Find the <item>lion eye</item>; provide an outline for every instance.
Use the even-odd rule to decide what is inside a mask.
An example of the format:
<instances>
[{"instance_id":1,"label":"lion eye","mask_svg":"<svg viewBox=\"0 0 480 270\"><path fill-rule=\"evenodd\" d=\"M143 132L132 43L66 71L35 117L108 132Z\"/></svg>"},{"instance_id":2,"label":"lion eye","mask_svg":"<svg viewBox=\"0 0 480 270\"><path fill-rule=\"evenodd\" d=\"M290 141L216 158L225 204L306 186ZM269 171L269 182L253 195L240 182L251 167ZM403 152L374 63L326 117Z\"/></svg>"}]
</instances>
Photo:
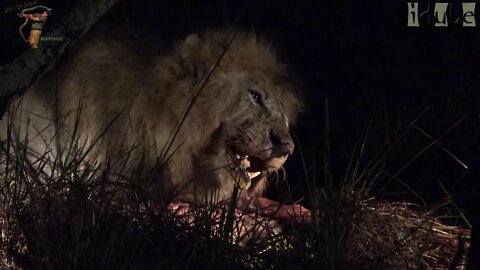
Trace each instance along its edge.
<instances>
[{"instance_id":1,"label":"lion eye","mask_svg":"<svg viewBox=\"0 0 480 270\"><path fill-rule=\"evenodd\" d=\"M262 95L258 92L252 89L248 89L248 91L254 101L258 104L262 104Z\"/></svg>"}]
</instances>

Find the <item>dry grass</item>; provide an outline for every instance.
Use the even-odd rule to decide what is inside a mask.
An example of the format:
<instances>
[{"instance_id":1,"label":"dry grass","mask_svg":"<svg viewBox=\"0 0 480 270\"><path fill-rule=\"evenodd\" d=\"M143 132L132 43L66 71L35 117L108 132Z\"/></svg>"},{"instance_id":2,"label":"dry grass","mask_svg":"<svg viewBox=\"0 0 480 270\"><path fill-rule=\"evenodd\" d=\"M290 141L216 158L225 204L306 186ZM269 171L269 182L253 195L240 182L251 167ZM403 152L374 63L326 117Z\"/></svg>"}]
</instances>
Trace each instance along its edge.
<instances>
[{"instance_id":1,"label":"dry grass","mask_svg":"<svg viewBox=\"0 0 480 270\"><path fill-rule=\"evenodd\" d=\"M361 265L363 269L464 269L470 231L461 227L444 225L432 212L421 211L418 206L406 203L399 203L377 202L370 200L364 202L361 210L353 222L355 224L349 238L350 246L346 252L348 260L355 265ZM457 264L457 268L448 268L453 264Z\"/></svg>"},{"instance_id":2,"label":"dry grass","mask_svg":"<svg viewBox=\"0 0 480 270\"><path fill-rule=\"evenodd\" d=\"M280 233L278 223L252 214L245 214L232 208L228 203L197 208L185 204L171 203L165 208L153 207L151 199L139 199L138 192L132 192L135 196L118 196L118 188L130 188L124 185L115 187L115 181L106 181L107 174L96 174L100 178L83 178L74 173L57 182L51 181L46 185L35 182L38 175L25 172L9 176L12 180L2 181L1 235L2 268L13 269L194 269L219 268L250 269L276 269L287 266L298 269L330 269L328 255L336 258L335 269L448 269L460 251L456 269L463 269L470 231L459 227L443 225L436 217L434 213L422 211L417 206L406 203L388 203L352 196L355 207L344 211L346 218L339 223L326 211L319 211L318 223L291 228ZM336 243L324 233L335 223L338 231L342 232ZM95 175L86 172L84 167L82 175ZM113 186L105 188L107 182ZM464 248L459 246L459 238Z\"/></svg>"}]
</instances>

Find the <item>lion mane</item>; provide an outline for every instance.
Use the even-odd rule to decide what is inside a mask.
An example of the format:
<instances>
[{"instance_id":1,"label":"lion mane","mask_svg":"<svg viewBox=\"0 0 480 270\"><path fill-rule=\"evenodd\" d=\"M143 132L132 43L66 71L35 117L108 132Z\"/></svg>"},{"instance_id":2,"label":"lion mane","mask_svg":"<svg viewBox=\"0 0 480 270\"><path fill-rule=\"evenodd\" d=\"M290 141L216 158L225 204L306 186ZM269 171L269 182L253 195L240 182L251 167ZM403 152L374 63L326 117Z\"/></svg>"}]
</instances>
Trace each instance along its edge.
<instances>
[{"instance_id":1,"label":"lion mane","mask_svg":"<svg viewBox=\"0 0 480 270\"><path fill-rule=\"evenodd\" d=\"M229 198L236 187L240 187L244 197L260 195L266 187L266 175L280 169L295 147L288 130L302 106L296 90L290 81L289 73L285 65L279 61L269 42L253 33L217 30L189 36L175 45L169 53L164 54L153 44L140 46L138 41L118 38L88 38L74 53L59 62L57 68L34 85L25 95L14 101L2 123L2 140L6 135L6 119L10 119L18 133L28 132L30 152L39 156L47 152L54 158L64 155L73 135L78 139L78 146L96 145L85 161L99 160L104 163L108 157L114 169L116 164L126 164L131 171L140 165L152 168L163 162L159 176L164 192L176 192L177 198L198 203L214 193L220 200Z\"/></svg>"}]
</instances>

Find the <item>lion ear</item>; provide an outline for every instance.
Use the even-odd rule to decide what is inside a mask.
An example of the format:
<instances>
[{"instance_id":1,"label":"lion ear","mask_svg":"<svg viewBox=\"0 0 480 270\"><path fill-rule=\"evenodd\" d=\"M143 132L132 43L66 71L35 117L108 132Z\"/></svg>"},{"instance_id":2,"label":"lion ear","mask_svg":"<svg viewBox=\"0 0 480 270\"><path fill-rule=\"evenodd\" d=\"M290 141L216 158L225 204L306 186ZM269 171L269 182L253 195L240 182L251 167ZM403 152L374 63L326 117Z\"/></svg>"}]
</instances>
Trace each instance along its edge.
<instances>
[{"instance_id":1,"label":"lion ear","mask_svg":"<svg viewBox=\"0 0 480 270\"><path fill-rule=\"evenodd\" d=\"M192 34L188 36L185 40L185 44L190 46L194 46L199 44L200 40L199 36L196 34Z\"/></svg>"}]
</instances>

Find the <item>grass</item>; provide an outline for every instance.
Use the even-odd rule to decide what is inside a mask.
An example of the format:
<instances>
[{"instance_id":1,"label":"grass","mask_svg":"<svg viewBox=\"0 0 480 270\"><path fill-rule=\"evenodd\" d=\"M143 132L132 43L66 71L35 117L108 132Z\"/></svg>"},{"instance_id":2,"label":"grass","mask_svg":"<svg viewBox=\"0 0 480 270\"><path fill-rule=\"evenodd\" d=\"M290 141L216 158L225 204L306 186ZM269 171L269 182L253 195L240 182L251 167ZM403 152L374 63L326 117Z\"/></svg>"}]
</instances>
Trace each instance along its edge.
<instances>
[{"instance_id":1,"label":"grass","mask_svg":"<svg viewBox=\"0 0 480 270\"><path fill-rule=\"evenodd\" d=\"M1 146L0 200L0 268L11 269L285 269L462 269L465 264L465 253L468 248L469 230L444 224L440 214L445 204L425 208L404 202L393 203L376 200L371 194L373 185L383 177L389 177L382 165L385 149L362 168L362 162L368 134L355 147L344 177L335 177L329 169L330 158L328 109L326 105L324 161L323 176L318 179L318 173L307 168L307 161L304 161L305 170L310 172L304 183L308 189L309 206L314 209L311 224L287 226L254 213L244 213L234 208L235 201L217 203L195 208L190 205L174 202L151 189L153 170L140 170L133 173L113 171L108 163L85 165L82 161L94 146L80 146L74 133L67 156L52 161L45 155L35 158L28 154L28 136L21 138L13 134Z\"/></svg>"}]
</instances>

